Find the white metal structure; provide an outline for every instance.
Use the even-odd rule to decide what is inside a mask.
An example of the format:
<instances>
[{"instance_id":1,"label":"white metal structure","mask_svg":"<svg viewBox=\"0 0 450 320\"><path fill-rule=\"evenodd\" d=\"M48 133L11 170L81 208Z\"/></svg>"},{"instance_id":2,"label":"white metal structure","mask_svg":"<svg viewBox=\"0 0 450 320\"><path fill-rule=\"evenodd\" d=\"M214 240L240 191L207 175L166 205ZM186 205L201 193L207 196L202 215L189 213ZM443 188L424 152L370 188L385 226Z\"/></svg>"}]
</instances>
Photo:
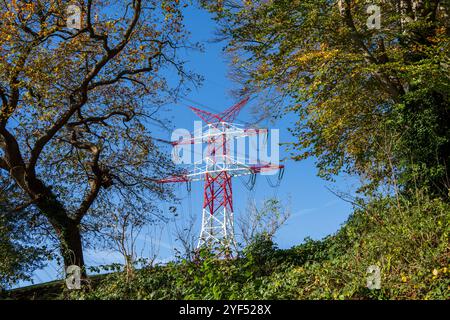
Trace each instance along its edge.
<instances>
[{"instance_id":1,"label":"white metal structure","mask_svg":"<svg viewBox=\"0 0 450 320\"><path fill-rule=\"evenodd\" d=\"M284 167L277 164L265 163L252 163L245 157L240 157L235 153L234 146L238 143L236 139L259 134L267 135L267 129L246 128L232 122L240 110L247 102L248 98L219 114L214 114L194 108L190 108L208 124L202 128L200 132L196 132L188 139L172 142L176 153L176 148L188 144L206 144L207 148L203 158L195 163L192 170L183 174L168 177L158 181L162 183L179 182L205 181L201 229L198 244L198 248L205 246L223 252L227 255L231 254L232 248L236 246L234 234L234 214L232 198L232 177L247 175L254 175L261 172L283 169Z\"/></svg>"}]
</instances>

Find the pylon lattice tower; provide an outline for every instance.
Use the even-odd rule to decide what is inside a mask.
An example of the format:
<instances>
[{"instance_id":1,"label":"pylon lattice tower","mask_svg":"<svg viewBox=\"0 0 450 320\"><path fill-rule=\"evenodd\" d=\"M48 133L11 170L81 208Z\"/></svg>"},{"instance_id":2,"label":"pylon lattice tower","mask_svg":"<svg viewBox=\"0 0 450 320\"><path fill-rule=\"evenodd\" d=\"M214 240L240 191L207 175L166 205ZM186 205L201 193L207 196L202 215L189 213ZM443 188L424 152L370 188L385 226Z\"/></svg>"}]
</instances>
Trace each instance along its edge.
<instances>
[{"instance_id":1,"label":"pylon lattice tower","mask_svg":"<svg viewBox=\"0 0 450 320\"><path fill-rule=\"evenodd\" d=\"M248 127L233 123L240 110L247 104L249 97L219 114L215 114L193 107L189 108L207 124L202 128L200 133L196 132L188 139L171 142L174 147L184 144L207 144L206 153L203 159L195 163L193 170L177 175L170 176L157 181L161 183L170 183L185 182L189 184L194 181L204 181L204 193L201 229L197 248L205 246L210 248L221 247L230 252L232 247L236 246L234 234L234 220L232 178L238 176L251 175L274 170L284 170L284 166L276 164L266 163L247 164L247 159L239 158L233 154L235 139L263 133L267 135L268 130Z\"/></svg>"}]
</instances>

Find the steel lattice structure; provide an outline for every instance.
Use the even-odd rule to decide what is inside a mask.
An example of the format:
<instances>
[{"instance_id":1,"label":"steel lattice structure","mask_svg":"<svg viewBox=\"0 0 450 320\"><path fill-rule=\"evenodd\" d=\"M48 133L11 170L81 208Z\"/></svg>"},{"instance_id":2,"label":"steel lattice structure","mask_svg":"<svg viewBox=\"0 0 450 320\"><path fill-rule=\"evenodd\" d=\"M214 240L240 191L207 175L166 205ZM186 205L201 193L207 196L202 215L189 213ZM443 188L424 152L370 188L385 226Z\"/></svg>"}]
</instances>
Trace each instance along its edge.
<instances>
[{"instance_id":1,"label":"steel lattice structure","mask_svg":"<svg viewBox=\"0 0 450 320\"><path fill-rule=\"evenodd\" d=\"M200 161L194 164L193 170L179 175L174 175L157 181L161 183L170 183L200 181L204 181L204 193L201 229L197 247L206 246L212 248L224 247L227 252L231 252L231 248L235 247L233 205L232 178L238 176L256 174L266 171L283 170L285 166L268 163L259 163L248 166L246 159L240 158L231 154L235 139L262 133L267 134L268 129L258 129L247 127L233 123L239 112L250 99L247 98L219 114L215 114L192 107L190 107L206 124L199 135L196 131L190 139L172 142L173 147L183 144L207 144L205 157Z\"/></svg>"}]
</instances>

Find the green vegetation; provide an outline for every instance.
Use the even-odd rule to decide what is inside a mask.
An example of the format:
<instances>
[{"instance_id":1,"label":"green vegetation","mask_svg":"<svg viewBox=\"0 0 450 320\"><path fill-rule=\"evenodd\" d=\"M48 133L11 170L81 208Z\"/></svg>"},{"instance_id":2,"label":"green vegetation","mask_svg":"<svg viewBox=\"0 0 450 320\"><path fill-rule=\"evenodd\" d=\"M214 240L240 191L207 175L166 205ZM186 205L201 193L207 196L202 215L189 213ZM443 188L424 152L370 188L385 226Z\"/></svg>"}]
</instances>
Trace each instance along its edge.
<instances>
[{"instance_id":1,"label":"green vegetation","mask_svg":"<svg viewBox=\"0 0 450 320\"><path fill-rule=\"evenodd\" d=\"M346 223L336 234L319 241L307 240L302 244L287 250L278 249L269 237L260 234L242 253L239 258L231 260L219 260L204 250L192 261L184 259L162 266L144 267L134 272L132 278L125 272L115 272L97 278L79 291L67 291L62 284L58 284L59 294L52 290L41 290L44 294L39 298L80 299L448 299L450 292L450 274L448 236L450 225L450 205L446 202L428 197L425 192L417 192L410 198L384 198L374 199L355 211ZM381 271L381 290L370 290L366 287L367 269L371 265L378 265ZM27 295L22 291L12 292L12 296L30 298L32 290ZM52 296L46 296L45 292L52 292Z\"/></svg>"},{"instance_id":2,"label":"green vegetation","mask_svg":"<svg viewBox=\"0 0 450 320\"><path fill-rule=\"evenodd\" d=\"M414 196L414 201L405 199L383 198L374 200L361 209L357 209L342 228L336 234L319 241L308 240L303 244L287 250L278 249L270 239L261 235L246 248L239 259L227 261L218 260L204 251L197 261L182 261L164 266L143 269L135 273L134 278L128 281L123 273L115 273L107 276L95 289L69 294L64 297L90 299L447 299L450 295L450 274L448 236L450 225L450 205L438 199L430 199L424 192ZM366 289L367 268L371 265L378 265L381 270L381 290Z\"/></svg>"}]
</instances>

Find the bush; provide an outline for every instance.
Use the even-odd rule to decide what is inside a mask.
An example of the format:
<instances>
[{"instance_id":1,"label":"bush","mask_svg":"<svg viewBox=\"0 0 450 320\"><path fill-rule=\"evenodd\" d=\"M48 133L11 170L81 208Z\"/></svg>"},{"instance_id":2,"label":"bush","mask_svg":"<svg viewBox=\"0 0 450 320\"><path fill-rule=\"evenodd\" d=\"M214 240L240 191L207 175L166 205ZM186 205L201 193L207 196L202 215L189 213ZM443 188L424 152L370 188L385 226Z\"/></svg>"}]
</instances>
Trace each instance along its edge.
<instances>
[{"instance_id":1,"label":"bush","mask_svg":"<svg viewBox=\"0 0 450 320\"><path fill-rule=\"evenodd\" d=\"M182 260L164 266L148 267L137 271L133 279L129 280L120 272L107 275L95 289L73 292L63 297L90 299L447 299L450 293L448 232L450 225L450 204L438 198L432 199L419 191L411 197L374 199L355 211L344 225L336 234L319 241L308 239L302 244L287 250L279 250L268 235L260 235L235 259L228 260L218 259L208 251L201 251L195 261ZM381 290L366 289L367 268L371 265L378 265L381 271Z\"/></svg>"}]
</instances>

